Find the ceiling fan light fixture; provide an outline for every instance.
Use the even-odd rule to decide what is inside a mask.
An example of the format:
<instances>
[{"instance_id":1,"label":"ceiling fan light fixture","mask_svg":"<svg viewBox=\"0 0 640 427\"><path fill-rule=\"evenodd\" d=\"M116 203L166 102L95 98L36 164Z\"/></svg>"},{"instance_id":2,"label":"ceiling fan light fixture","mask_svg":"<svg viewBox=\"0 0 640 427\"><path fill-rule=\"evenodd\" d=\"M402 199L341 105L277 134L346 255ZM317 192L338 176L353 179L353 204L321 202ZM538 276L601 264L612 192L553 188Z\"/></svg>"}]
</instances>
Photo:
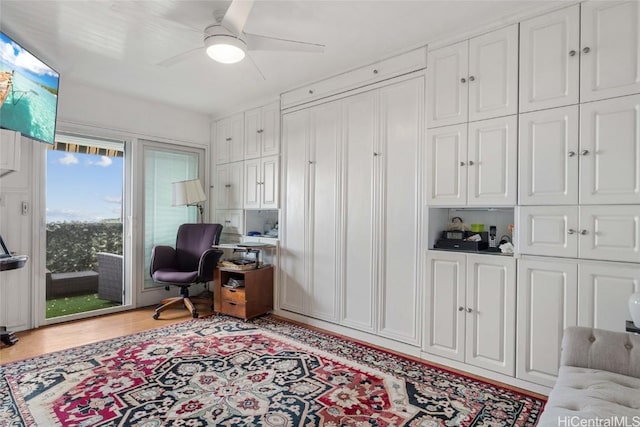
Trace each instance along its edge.
<instances>
[{"instance_id":1,"label":"ceiling fan light fixture","mask_svg":"<svg viewBox=\"0 0 640 427\"><path fill-rule=\"evenodd\" d=\"M207 55L218 62L226 64L231 64L239 62L244 59L245 55L246 43L242 40L233 36L221 35L215 35L206 38L205 41Z\"/></svg>"}]
</instances>

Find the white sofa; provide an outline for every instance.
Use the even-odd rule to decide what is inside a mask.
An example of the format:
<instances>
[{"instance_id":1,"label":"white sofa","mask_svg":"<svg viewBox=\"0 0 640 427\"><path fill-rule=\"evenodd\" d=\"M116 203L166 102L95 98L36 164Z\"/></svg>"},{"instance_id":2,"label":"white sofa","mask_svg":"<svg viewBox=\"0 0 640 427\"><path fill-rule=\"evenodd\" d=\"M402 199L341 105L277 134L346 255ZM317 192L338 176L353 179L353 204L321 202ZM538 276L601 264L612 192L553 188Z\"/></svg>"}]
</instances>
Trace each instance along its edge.
<instances>
[{"instance_id":1,"label":"white sofa","mask_svg":"<svg viewBox=\"0 0 640 427\"><path fill-rule=\"evenodd\" d=\"M561 364L557 381L550 394L546 405L539 421L538 426L622 425L640 426L640 335L629 334L584 327L570 327L565 330L562 343Z\"/></svg>"}]
</instances>

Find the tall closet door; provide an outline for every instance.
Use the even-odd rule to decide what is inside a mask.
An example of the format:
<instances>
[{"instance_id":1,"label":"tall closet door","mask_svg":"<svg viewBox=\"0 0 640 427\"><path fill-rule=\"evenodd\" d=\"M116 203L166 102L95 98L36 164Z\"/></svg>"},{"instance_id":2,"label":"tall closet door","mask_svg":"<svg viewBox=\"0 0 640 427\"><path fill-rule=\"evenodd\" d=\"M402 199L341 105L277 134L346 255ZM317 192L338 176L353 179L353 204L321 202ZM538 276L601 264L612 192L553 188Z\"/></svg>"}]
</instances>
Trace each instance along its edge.
<instances>
[{"instance_id":1,"label":"tall closet door","mask_svg":"<svg viewBox=\"0 0 640 427\"><path fill-rule=\"evenodd\" d=\"M340 146L341 126L340 122L341 106L339 100L316 107L311 110L311 147L309 165L309 220L311 236L308 249L309 257L310 315L328 320L337 320L338 296L338 287L340 283L338 264L341 254L339 247L339 229L340 213L338 179L340 164ZM287 200L292 196L287 193Z\"/></svg>"},{"instance_id":2,"label":"tall closet door","mask_svg":"<svg viewBox=\"0 0 640 427\"><path fill-rule=\"evenodd\" d=\"M376 130L377 102L377 91L370 91L357 96L346 98L343 102L343 163L345 167L343 175L343 186L345 193L343 211L344 247L342 323L348 326L373 332L375 327L374 318L374 309L376 305L375 271L377 264L375 260L376 254L374 236L374 225L376 218L374 211L374 163L377 159L373 154L379 136Z\"/></svg>"},{"instance_id":3,"label":"tall closet door","mask_svg":"<svg viewBox=\"0 0 640 427\"><path fill-rule=\"evenodd\" d=\"M306 260L305 247L307 239L306 227L307 197L308 177L307 179L308 159L307 149L309 142L309 111L305 110L284 115L282 139L283 153L282 171L283 181L283 192L288 196L283 199L282 210L283 223L280 235L280 279L279 284L280 308L304 314L308 295L306 287Z\"/></svg>"},{"instance_id":4,"label":"tall closet door","mask_svg":"<svg viewBox=\"0 0 640 427\"><path fill-rule=\"evenodd\" d=\"M418 344L418 314L417 257L419 253L419 229L418 222L420 186L418 184L420 158L419 153L419 144L422 139L424 94L424 79L419 77L380 89L380 149L373 155L378 159L381 213L380 227L378 231L380 250L379 276L380 280L379 329L380 334L409 343Z\"/></svg>"}]
</instances>

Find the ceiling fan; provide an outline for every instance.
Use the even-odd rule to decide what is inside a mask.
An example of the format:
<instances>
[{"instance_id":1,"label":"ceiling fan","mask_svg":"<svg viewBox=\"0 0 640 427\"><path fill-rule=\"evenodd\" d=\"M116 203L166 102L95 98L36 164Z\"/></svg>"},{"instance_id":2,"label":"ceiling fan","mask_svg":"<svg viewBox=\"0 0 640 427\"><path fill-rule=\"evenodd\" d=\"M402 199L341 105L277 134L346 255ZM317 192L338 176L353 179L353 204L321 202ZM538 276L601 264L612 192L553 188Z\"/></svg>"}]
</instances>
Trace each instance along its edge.
<instances>
[{"instance_id":1,"label":"ceiling fan","mask_svg":"<svg viewBox=\"0 0 640 427\"><path fill-rule=\"evenodd\" d=\"M254 4L254 0L233 0L222 17L216 12L214 16L216 22L208 26L202 31L190 27L176 21L172 21L192 31L196 31L204 36L203 43L207 55L218 62L226 64L236 63L243 59L248 51L291 51L323 53L325 46L321 44L279 38L247 33L243 31L245 25ZM158 65L166 67L182 61L197 52L201 51L202 47L198 47L161 61Z\"/></svg>"}]
</instances>

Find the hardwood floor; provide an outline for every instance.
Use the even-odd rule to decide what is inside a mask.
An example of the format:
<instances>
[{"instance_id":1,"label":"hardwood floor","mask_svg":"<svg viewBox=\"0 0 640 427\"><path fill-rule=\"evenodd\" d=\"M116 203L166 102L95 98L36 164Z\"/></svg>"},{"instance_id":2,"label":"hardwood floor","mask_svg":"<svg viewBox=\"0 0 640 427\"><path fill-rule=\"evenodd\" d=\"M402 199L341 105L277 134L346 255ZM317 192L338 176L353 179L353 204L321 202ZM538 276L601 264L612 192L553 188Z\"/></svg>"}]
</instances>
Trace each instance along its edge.
<instances>
[{"instance_id":1,"label":"hardwood floor","mask_svg":"<svg viewBox=\"0 0 640 427\"><path fill-rule=\"evenodd\" d=\"M15 345L7 347L0 343L0 365L37 356L47 353L58 351L117 337L127 335L192 319L190 313L184 308L169 309L163 312L157 321L152 318L155 307L149 307L129 311L52 325L36 329L15 333L19 340ZM210 313L203 307L198 309L202 317Z\"/></svg>"}]
</instances>

